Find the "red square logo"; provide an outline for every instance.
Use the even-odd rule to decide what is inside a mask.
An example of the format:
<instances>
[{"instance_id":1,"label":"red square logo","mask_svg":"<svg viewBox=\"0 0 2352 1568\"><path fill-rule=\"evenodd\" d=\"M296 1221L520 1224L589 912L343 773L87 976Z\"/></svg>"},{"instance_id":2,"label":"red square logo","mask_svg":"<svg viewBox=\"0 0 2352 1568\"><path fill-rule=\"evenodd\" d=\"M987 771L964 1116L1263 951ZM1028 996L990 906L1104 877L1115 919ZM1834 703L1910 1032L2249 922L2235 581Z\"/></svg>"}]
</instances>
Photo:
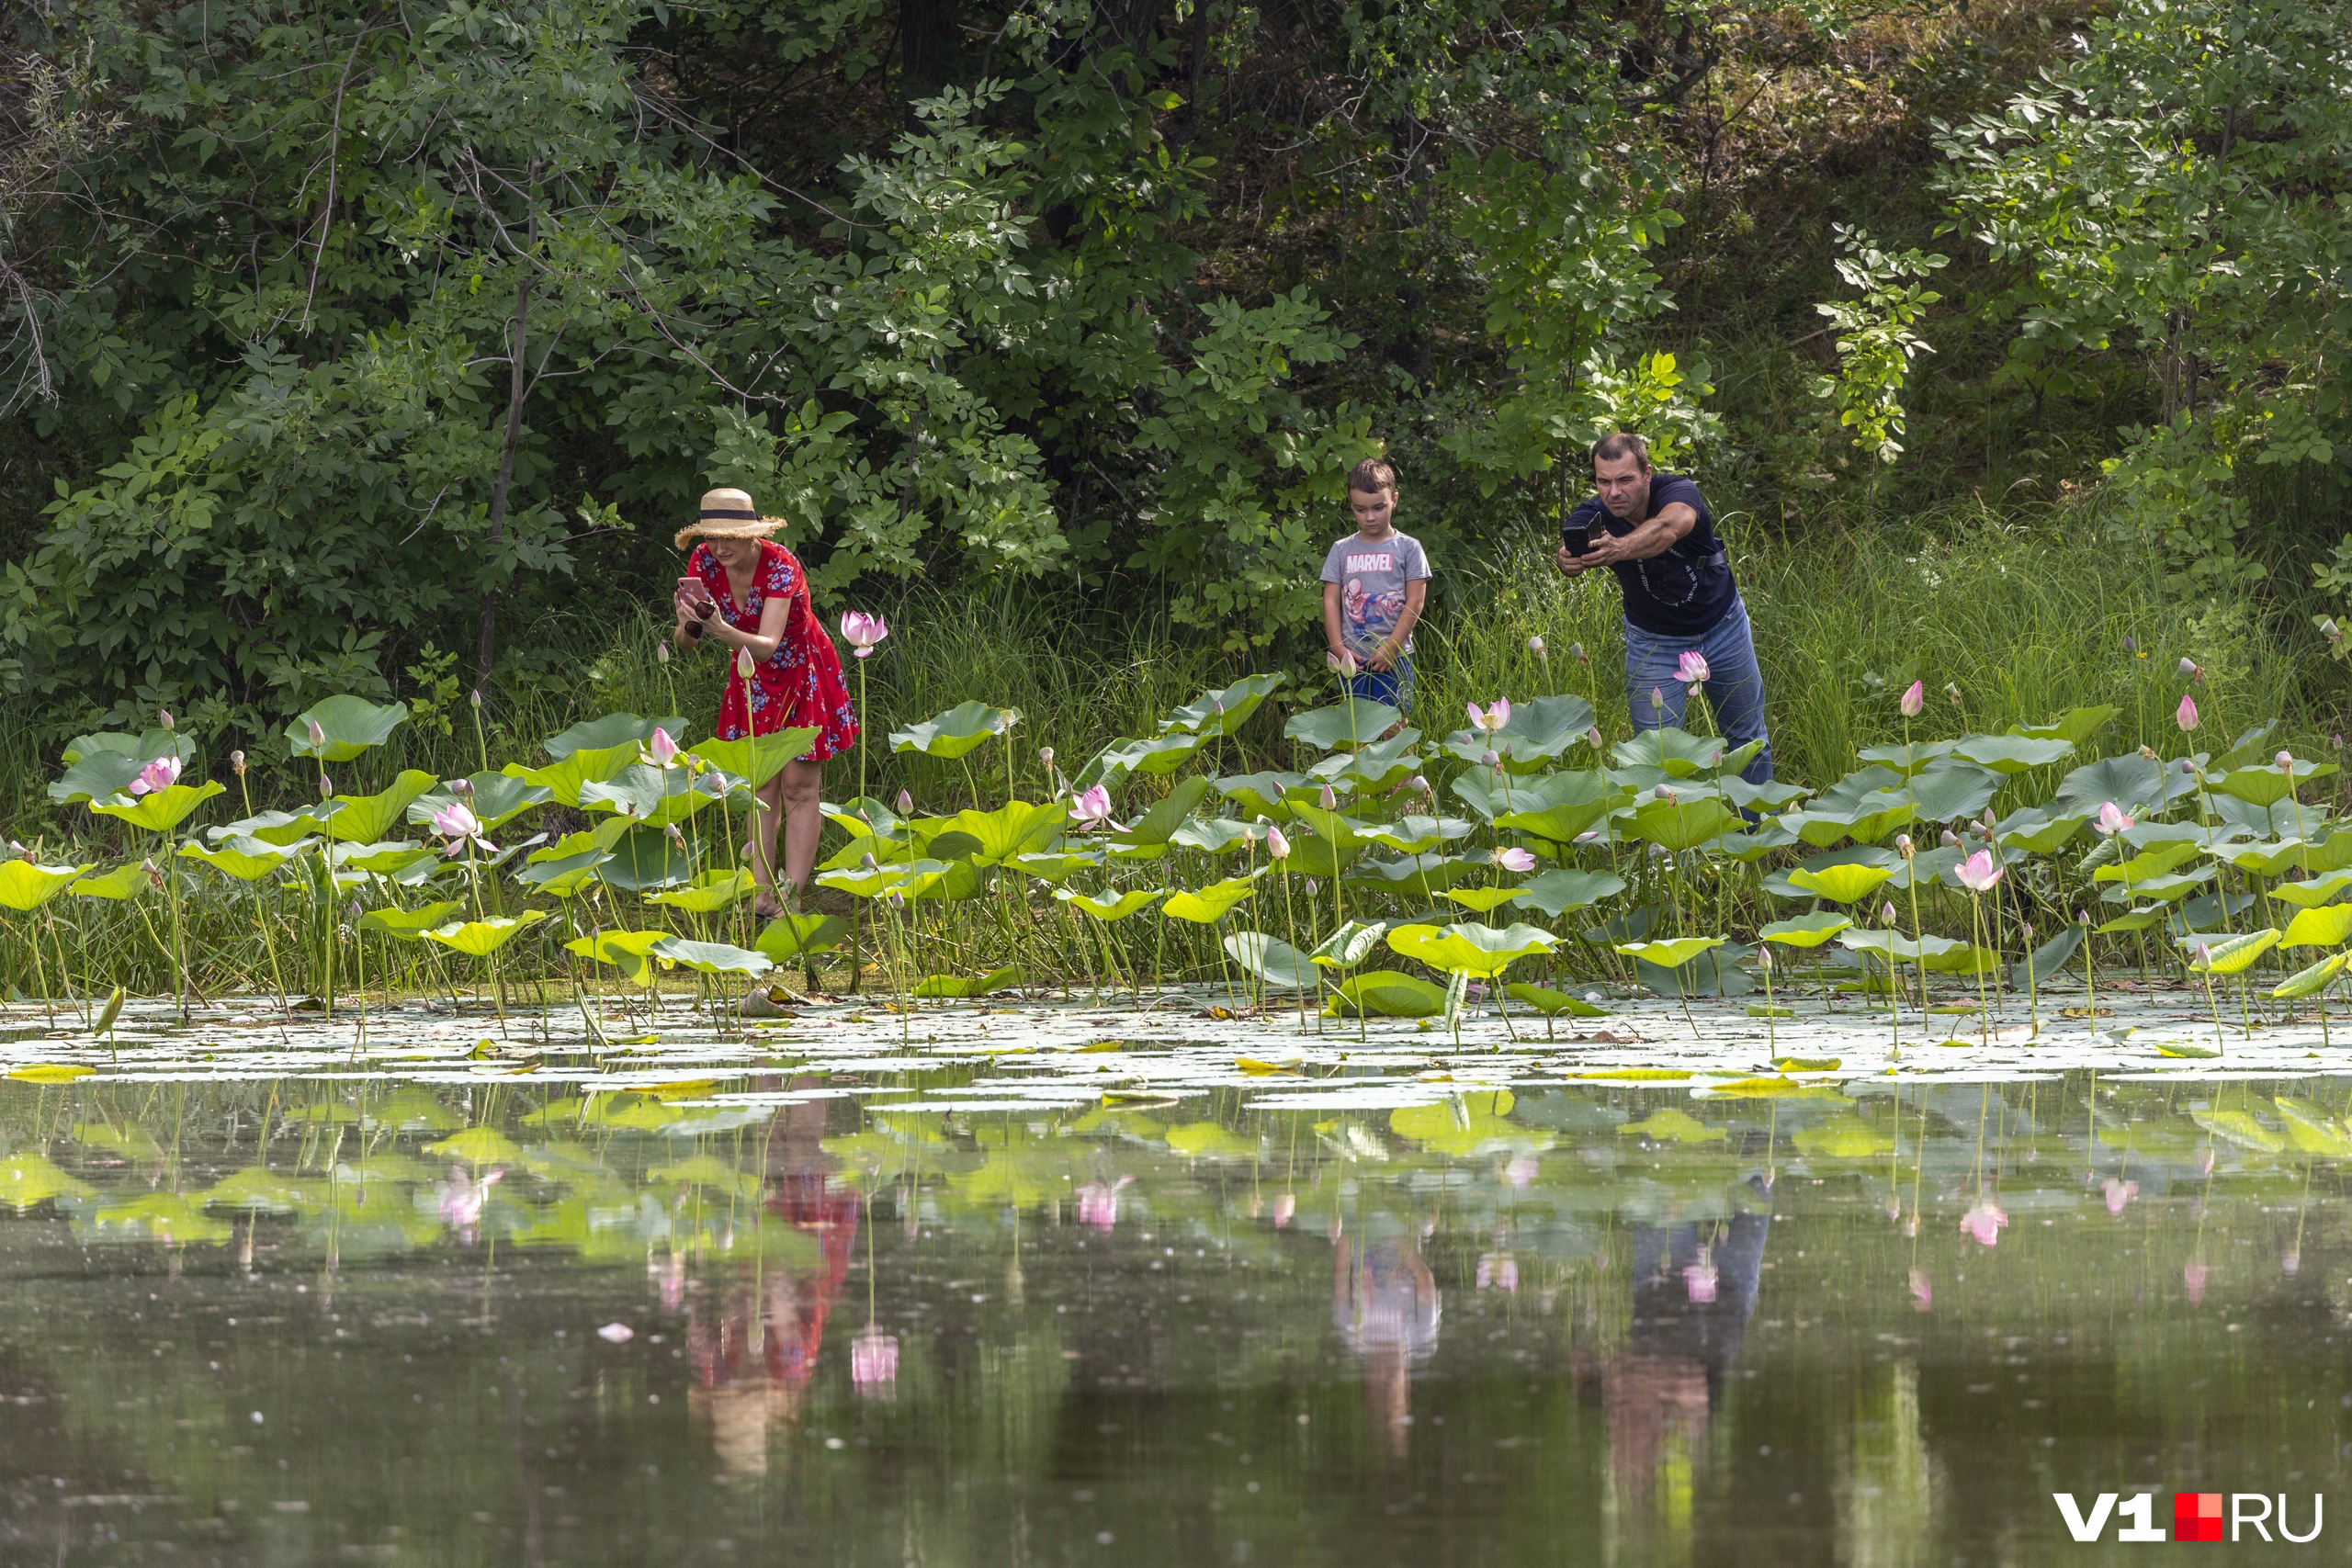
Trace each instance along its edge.
<instances>
[{"instance_id":1,"label":"red square logo","mask_svg":"<svg viewBox=\"0 0 2352 1568\"><path fill-rule=\"evenodd\" d=\"M2173 1539L2177 1541L2220 1541L2223 1540L2223 1494L2175 1494Z\"/></svg>"}]
</instances>

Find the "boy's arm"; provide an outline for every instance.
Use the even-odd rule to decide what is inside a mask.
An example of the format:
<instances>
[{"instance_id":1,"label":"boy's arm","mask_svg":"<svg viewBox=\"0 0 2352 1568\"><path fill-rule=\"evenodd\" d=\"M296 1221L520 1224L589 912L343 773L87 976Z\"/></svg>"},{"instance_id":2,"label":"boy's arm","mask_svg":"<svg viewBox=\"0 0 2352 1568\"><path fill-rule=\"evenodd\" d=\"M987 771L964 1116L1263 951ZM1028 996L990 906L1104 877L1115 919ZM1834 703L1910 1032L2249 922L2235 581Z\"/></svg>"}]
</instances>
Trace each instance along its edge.
<instances>
[{"instance_id":1,"label":"boy's arm","mask_svg":"<svg viewBox=\"0 0 2352 1568\"><path fill-rule=\"evenodd\" d=\"M1340 584L1326 581L1323 584L1322 618L1329 651L1336 657L1346 651L1340 628Z\"/></svg>"},{"instance_id":2,"label":"boy's arm","mask_svg":"<svg viewBox=\"0 0 2352 1568\"><path fill-rule=\"evenodd\" d=\"M1409 579L1406 585L1406 602L1396 625L1374 649L1366 661L1368 667L1385 672L1392 668L1421 615L1428 593L1428 579Z\"/></svg>"}]
</instances>

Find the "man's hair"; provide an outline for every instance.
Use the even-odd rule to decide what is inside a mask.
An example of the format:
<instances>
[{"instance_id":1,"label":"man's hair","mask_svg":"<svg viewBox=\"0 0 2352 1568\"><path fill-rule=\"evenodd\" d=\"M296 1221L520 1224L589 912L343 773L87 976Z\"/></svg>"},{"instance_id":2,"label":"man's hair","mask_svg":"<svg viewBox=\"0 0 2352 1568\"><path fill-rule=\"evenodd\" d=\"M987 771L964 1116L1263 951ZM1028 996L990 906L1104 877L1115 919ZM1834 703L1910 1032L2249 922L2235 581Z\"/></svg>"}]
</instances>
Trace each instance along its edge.
<instances>
[{"instance_id":1,"label":"man's hair","mask_svg":"<svg viewBox=\"0 0 2352 1568\"><path fill-rule=\"evenodd\" d=\"M1351 468L1348 477L1348 490L1372 494L1385 490L1393 495L1396 493L1396 476L1393 465L1382 458L1370 458L1360 462Z\"/></svg>"},{"instance_id":2,"label":"man's hair","mask_svg":"<svg viewBox=\"0 0 2352 1568\"><path fill-rule=\"evenodd\" d=\"M1593 462L1619 461L1630 457L1637 461L1642 470L1646 472L1651 470L1651 461L1645 438L1636 434L1618 432L1606 434L1594 444L1591 453Z\"/></svg>"}]
</instances>

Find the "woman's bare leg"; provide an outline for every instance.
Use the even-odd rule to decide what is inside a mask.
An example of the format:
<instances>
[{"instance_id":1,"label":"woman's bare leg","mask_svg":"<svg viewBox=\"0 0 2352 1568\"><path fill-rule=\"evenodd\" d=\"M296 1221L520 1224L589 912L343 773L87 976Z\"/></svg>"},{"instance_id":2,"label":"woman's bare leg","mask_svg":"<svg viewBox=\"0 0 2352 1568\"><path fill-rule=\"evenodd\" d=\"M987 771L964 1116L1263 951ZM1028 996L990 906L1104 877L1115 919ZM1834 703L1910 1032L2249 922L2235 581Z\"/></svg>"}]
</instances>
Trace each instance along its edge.
<instances>
[{"instance_id":1,"label":"woman's bare leg","mask_svg":"<svg viewBox=\"0 0 2352 1568\"><path fill-rule=\"evenodd\" d=\"M754 904L755 913L764 919L782 911L783 900L775 890L775 849L779 827L784 814L785 775L779 773L760 787L755 795L763 809L754 809L746 851L758 891Z\"/></svg>"},{"instance_id":2,"label":"woman's bare leg","mask_svg":"<svg viewBox=\"0 0 2352 1568\"><path fill-rule=\"evenodd\" d=\"M789 763L779 776L785 873L790 886L789 898L796 906L812 883L822 823L820 809L822 763L803 758Z\"/></svg>"}]
</instances>

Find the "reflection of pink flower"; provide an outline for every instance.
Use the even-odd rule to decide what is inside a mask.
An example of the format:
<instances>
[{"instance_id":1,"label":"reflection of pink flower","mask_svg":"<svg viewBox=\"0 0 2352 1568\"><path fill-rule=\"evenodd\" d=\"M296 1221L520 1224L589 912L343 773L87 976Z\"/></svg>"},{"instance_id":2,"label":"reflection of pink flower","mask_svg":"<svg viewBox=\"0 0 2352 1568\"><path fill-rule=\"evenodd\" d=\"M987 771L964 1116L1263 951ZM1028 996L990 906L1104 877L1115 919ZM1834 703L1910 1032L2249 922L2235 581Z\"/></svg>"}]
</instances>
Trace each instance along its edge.
<instances>
[{"instance_id":1,"label":"reflection of pink flower","mask_svg":"<svg viewBox=\"0 0 2352 1568\"><path fill-rule=\"evenodd\" d=\"M1925 1269L1914 1268L1910 1272L1908 1280L1909 1288L1917 1310L1923 1312L1931 1310L1933 1294L1930 1278Z\"/></svg>"},{"instance_id":2,"label":"reflection of pink flower","mask_svg":"<svg viewBox=\"0 0 2352 1568\"><path fill-rule=\"evenodd\" d=\"M1272 1206L1272 1217L1276 1229L1285 1228L1294 1217L1296 1210L1296 1200L1294 1194L1285 1192L1274 1198Z\"/></svg>"},{"instance_id":3,"label":"reflection of pink flower","mask_svg":"<svg viewBox=\"0 0 2352 1568\"><path fill-rule=\"evenodd\" d=\"M2281 1270L2286 1277L2291 1279L2297 1277L2300 1272L2300 1251L2290 1250L2281 1256Z\"/></svg>"},{"instance_id":4,"label":"reflection of pink flower","mask_svg":"<svg viewBox=\"0 0 2352 1568\"><path fill-rule=\"evenodd\" d=\"M1114 1228L1117 1220L1119 1192L1136 1179L1131 1176L1122 1176L1113 1184L1090 1183L1080 1187L1077 1192L1078 1216L1080 1223L1106 1231Z\"/></svg>"},{"instance_id":5,"label":"reflection of pink flower","mask_svg":"<svg viewBox=\"0 0 2352 1568\"><path fill-rule=\"evenodd\" d=\"M851 1348L851 1376L857 1392L868 1397L887 1396L892 1392L896 1379L899 1348L897 1337L871 1324L854 1337Z\"/></svg>"},{"instance_id":6,"label":"reflection of pink flower","mask_svg":"<svg viewBox=\"0 0 2352 1568\"><path fill-rule=\"evenodd\" d=\"M1687 1299L1691 1304L1710 1304L1717 1300L1719 1271L1711 1262L1701 1262L1686 1266L1682 1271L1685 1281Z\"/></svg>"},{"instance_id":7,"label":"reflection of pink flower","mask_svg":"<svg viewBox=\"0 0 2352 1568\"><path fill-rule=\"evenodd\" d=\"M684 1260L682 1254L650 1256L648 1267L649 1273L657 1282L660 1302L664 1310L674 1312L683 1305L685 1282Z\"/></svg>"},{"instance_id":8,"label":"reflection of pink flower","mask_svg":"<svg viewBox=\"0 0 2352 1568\"><path fill-rule=\"evenodd\" d=\"M503 1178L503 1168L494 1168L477 1180L469 1179L463 1167L452 1166L450 1181L438 1190L439 1213L443 1221L459 1231L464 1239L470 1241L486 1205L491 1188Z\"/></svg>"},{"instance_id":9,"label":"reflection of pink flower","mask_svg":"<svg viewBox=\"0 0 2352 1568\"><path fill-rule=\"evenodd\" d=\"M182 761L175 755L168 755L150 761L129 786L129 793L135 796L164 791L175 784L182 771Z\"/></svg>"},{"instance_id":10,"label":"reflection of pink flower","mask_svg":"<svg viewBox=\"0 0 2352 1568\"><path fill-rule=\"evenodd\" d=\"M2210 1267L2202 1262L2191 1262L2184 1268L2184 1282L2189 1304L2194 1306L2200 1305L2210 1274Z\"/></svg>"},{"instance_id":11,"label":"reflection of pink flower","mask_svg":"<svg viewBox=\"0 0 2352 1568\"><path fill-rule=\"evenodd\" d=\"M1960 1227L1984 1247L1989 1248L1996 1245L1999 1230L2007 1224L2008 1217L1999 1206L1989 1200L1981 1200L1962 1216Z\"/></svg>"},{"instance_id":12,"label":"reflection of pink flower","mask_svg":"<svg viewBox=\"0 0 2352 1568\"><path fill-rule=\"evenodd\" d=\"M2110 1215L2120 1215L2131 1201L2138 1196L2140 1190L2137 1182L2110 1178L2104 1182L2103 1190L2106 1206Z\"/></svg>"},{"instance_id":13,"label":"reflection of pink flower","mask_svg":"<svg viewBox=\"0 0 2352 1568\"><path fill-rule=\"evenodd\" d=\"M1476 1289L1483 1290L1496 1288L1515 1295L1519 1285L1519 1270L1515 1257L1509 1253L1498 1252L1481 1255L1476 1269Z\"/></svg>"},{"instance_id":14,"label":"reflection of pink flower","mask_svg":"<svg viewBox=\"0 0 2352 1568\"><path fill-rule=\"evenodd\" d=\"M1503 1179L1514 1189L1524 1190L1531 1187L1540 1168L1538 1161L1532 1156L1522 1155L1511 1158L1503 1168Z\"/></svg>"}]
</instances>

